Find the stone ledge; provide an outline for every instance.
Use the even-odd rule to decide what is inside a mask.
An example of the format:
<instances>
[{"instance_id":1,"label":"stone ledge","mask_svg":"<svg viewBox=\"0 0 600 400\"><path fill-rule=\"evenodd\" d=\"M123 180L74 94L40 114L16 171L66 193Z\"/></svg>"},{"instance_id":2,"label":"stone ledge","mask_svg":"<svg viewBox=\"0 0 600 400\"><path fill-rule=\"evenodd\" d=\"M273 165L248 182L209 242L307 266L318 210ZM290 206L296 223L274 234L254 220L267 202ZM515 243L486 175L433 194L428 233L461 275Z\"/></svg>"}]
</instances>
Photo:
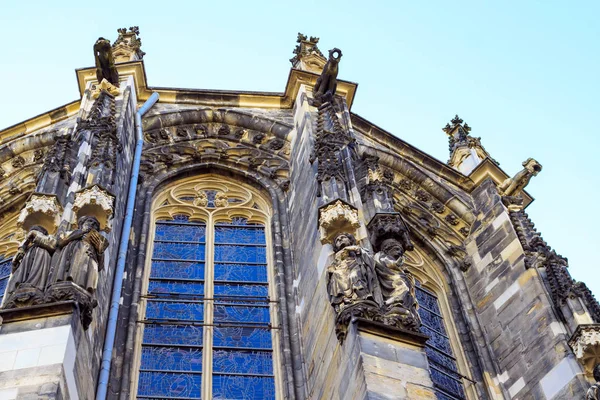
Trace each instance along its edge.
<instances>
[{"instance_id":1,"label":"stone ledge","mask_svg":"<svg viewBox=\"0 0 600 400\"><path fill-rule=\"evenodd\" d=\"M389 326L382 323L372 321L362 318L355 318L353 322L355 322L358 331L371 334L420 347L425 347L425 343L430 337L422 333L416 332Z\"/></svg>"},{"instance_id":2,"label":"stone ledge","mask_svg":"<svg viewBox=\"0 0 600 400\"><path fill-rule=\"evenodd\" d=\"M63 301L54 303L44 304L25 307L0 310L0 326L5 323L21 321L40 318L71 314L75 313L77 309L77 304L73 301Z\"/></svg>"}]
</instances>

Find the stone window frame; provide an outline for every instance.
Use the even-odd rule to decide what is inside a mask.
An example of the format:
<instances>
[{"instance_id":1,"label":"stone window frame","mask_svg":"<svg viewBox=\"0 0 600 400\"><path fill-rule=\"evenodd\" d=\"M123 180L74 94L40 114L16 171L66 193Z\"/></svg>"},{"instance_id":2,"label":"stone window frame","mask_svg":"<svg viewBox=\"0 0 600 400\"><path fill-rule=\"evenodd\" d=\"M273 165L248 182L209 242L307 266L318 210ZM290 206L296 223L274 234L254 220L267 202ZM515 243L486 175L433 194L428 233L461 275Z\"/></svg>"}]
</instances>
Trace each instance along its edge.
<instances>
[{"instance_id":1,"label":"stone window frame","mask_svg":"<svg viewBox=\"0 0 600 400\"><path fill-rule=\"evenodd\" d=\"M271 224L273 216L273 209L270 198L266 194L246 183L232 177L216 173L201 173L191 177L178 179L162 188L154 197L150 209L150 221L142 281L141 297L139 303L132 368L133 375L130 398L135 399L137 395L143 336L143 321L145 317L146 305L145 296L148 292L156 222L160 219L169 219L176 215L186 215L191 220L205 223L207 233L205 241L205 276L204 291L204 296L211 296L214 285L214 224L231 221L235 217L244 217L251 223L261 223L265 230L269 304L272 341L272 357L276 399L284 399L283 376L284 367L282 340L284 327L280 315L280 299L276 288L274 250ZM227 193L232 198L246 198L240 203L224 207L208 208L180 201L177 198L195 196L199 190L214 190ZM201 392L202 398L212 398L212 379L212 350L212 326L204 326L202 366L202 385ZM203 300L205 320L212 320L213 300ZM171 204L165 205L165 200ZM209 229L212 233L208 234Z\"/></svg>"},{"instance_id":2,"label":"stone window frame","mask_svg":"<svg viewBox=\"0 0 600 400\"><path fill-rule=\"evenodd\" d=\"M18 226L17 221L19 214L14 214L14 215L7 217L0 226L0 260L5 261L12 258L17 251L19 246L25 235L25 231ZM0 296L0 305L3 302L5 293L1 291ZM7 276L7 281L9 280L11 275Z\"/></svg>"}]
</instances>

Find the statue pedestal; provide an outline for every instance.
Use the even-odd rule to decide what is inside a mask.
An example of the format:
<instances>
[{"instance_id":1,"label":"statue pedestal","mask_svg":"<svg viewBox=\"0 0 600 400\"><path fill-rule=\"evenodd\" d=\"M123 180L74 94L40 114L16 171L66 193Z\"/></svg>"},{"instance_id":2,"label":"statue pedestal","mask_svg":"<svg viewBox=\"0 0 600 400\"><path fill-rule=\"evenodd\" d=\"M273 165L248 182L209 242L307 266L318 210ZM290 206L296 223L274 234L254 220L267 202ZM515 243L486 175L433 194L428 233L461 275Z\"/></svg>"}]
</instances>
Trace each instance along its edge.
<instances>
[{"instance_id":1,"label":"statue pedestal","mask_svg":"<svg viewBox=\"0 0 600 400\"><path fill-rule=\"evenodd\" d=\"M89 347L88 339L82 329L77 305L73 300L18 308L0 310L0 398L5 399L30 398L63 398L68 399L93 398L93 379L91 371L92 360L81 359L90 352L85 347Z\"/></svg>"},{"instance_id":2,"label":"statue pedestal","mask_svg":"<svg viewBox=\"0 0 600 400\"><path fill-rule=\"evenodd\" d=\"M360 354L368 398L389 398L390 393L394 393L393 399L437 399L429 373L429 368L424 346L429 336L422 334L388 326L384 324L356 317L351 334L355 334Z\"/></svg>"}]
</instances>

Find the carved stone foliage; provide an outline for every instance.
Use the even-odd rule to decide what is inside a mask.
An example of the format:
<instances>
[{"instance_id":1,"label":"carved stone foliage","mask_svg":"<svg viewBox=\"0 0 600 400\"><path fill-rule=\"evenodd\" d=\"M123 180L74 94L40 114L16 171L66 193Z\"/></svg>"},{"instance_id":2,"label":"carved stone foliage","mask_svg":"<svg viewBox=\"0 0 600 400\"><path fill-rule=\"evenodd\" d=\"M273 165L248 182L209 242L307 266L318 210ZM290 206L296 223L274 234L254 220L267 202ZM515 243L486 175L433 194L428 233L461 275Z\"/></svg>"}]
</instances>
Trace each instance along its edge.
<instances>
[{"instance_id":1,"label":"carved stone foliage","mask_svg":"<svg viewBox=\"0 0 600 400\"><path fill-rule=\"evenodd\" d=\"M587 374L591 374L593 370L595 373L597 365L600 364L600 324L593 324L589 325L579 325L569 341L569 345L573 351L577 359L584 368Z\"/></svg>"},{"instance_id":2,"label":"carved stone foliage","mask_svg":"<svg viewBox=\"0 0 600 400\"><path fill-rule=\"evenodd\" d=\"M552 249L542 237L527 214L523 210L511 211L509 215L525 253L525 268L546 268L546 280L550 289L552 300L559 313L568 298L580 298L594 322L600 323L600 305L585 283L573 279L568 271L568 260Z\"/></svg>"},{"instance_id":3,"label":"carved stone foliage","mask_svg":"<svg viewBox=\"0 0 600 400\"><path fill-rule=\"evenodd\" d=\"M322 243L332 242L333 239L342 232L349 233L354 233L360 226L357 209L349 204L338 199L321 207L319 210L319 224L320 238Z\"/></svg>"},{"instance_id":4,"label":"carved stone foliage","mask_svg":"<svg viewBox=\"0 0 600 400\"><path fill-rule=\"evenodd\" d=\"M94 49L96 72L96 76L99 83L105 79L108 83L118 87L119 85L119 78L113 55L110 41L101 37L96 42L94 45Z\"/></svg>"},{"instance_id":5,"label":"carved stone foliage","mask_svg":"<svg viewBox=\"0 0 600 400\"><path fill-rule=\"evenodd\" d=\"M537 175L542 169L542 165L532 158L530 158L522 163L525 168L517 173L513 178L508 178L498 187L498 191L502 196L521 197L522 192L529 182L532 177Z\"/></svg>"},{"instance_id":6,"label":"carved stone foliage","mask_svg":"<svg viewBox=\"0 0 600 400\"><path fill-rule=\"evenodd\" d=\"M294 57L289 60L294 68L306 69L312 72L316 72L317 73L321 71L326 63L326 59L321 52L318 47L319 38L310 36L312 37L309 38L301 33L298 33L297 42L298 43L293 51Z\"/></svg>"},{"instance_id":7,"label":"carved stone foliage","mask_svg":"<svg viewBox=\"0 0 600 400\"><path fill-rule=\"evenodd\" d=\"M329 51L329 57L327 63L326 63L320 76L317 81L313 90L314 104L318 106L327 102L332 102L336 92L337 86L337 77L339 68L338 65L342 56L341 49L335 48L330 50Z\"/></svg>"},{"instance_id":8,"label":"carved stone foliage","mask_svg":"<svg viewBox=\"0 0 600 400\"><path fill-rule=\"evenodd\" d=\"M63 237L57 238L51 235L41 226L32 227L19 248L13 260L13 273L8 284L7 297L2 308L16 308L73 299L80 306L83 328L87 329L91 320L92 310L97 304L94 295L97 287L98 275L104 264L102 255L109 243L99 232L100 225L96 218L91 216L84 216L79 219L78 228Z\"/></svg>"},{"instance_id":9,"label":"carved stone foliage","mask_svg":"<svg viewBox=\"0 0 600 400\"><path fill-rule=\"evenodd\" d=\"M55 143L50 148L46 155L40 176L39 180L43 179L44 174L52 173L59 174L62 179L66 179L70 177L70 168L67 156L70 148L71 140L71 134L65 135L57 135Z\"/></svg>"},{"instance_id":10,"label":"carved stone foliage","mask_svg":"<svg viewBox=\"0 0 600 400\"><path fill-rule=\"evenodd\" d=\"M99 223L100 229L109 232L112 226L113 207L115 197L105 190L97 185L86 188L76 193L74 202L73 203L73 210L77 216L81 216L86 215L95 217Z\"/></svg>"},{"instance_id":11,"label":"carved stone foliage","mask_svg":"<svg viewBox=\"0 0 600 400\"><path fill-rule=\"evenodd\" d=\"M138 26L134 26L129 28L122 28L118 29L118 39L113 43L112 48L114 59L117 63L137 60L141 60L145 54L141 49L142 42L139 36L140 32Z\"/></svg>"},{"instance_id":12,"label":"carved stone foliage","mask_svg":"<svg viewBox=\"0 0 600 400\"><path fill-rule=\"evenodd\" d=\"M372 155L364 154L362 158L361 168L360 191L363 202L371 203L375 210L379 212L384 212L393 211L393 197L391 187L393 181L394 175L392 171L380 167L379 162L379 157Z\"/></svg>"},{"instance_id":13,"label":"carved stone foliage","mask_svg":"<svg viewBox=\"0 0 600 400\"><path fill-rule=\"evenodd\" d=\"M62 213L62 208L58 201L56 196L43 194L34 193L30 197L20 213L17 222L18 226L23 229L28 230L34 226L39 225L49 232L54 233L60 222L60 216Z\"/></svg>"},{"instance_id":14,"label":"carved stone foliage","mask_svg":"<svg viewBox=\"0 0 600 400\"><path fill-rule=\"evenodd\" d=\"M209 163L216 162L255 171L276 181L283 190L287 190L289 183L288 177L289 171L289 164L285 156L287 145L279 151L267 150L267 144L262 145L258 148L245 142L238 142L228 137L222 138L200 139L181 141L174 144L149 146L144 151L142 157L142 173L147 176L154 175L161 171L191 163Z\"/></svg>"}]
</instances>

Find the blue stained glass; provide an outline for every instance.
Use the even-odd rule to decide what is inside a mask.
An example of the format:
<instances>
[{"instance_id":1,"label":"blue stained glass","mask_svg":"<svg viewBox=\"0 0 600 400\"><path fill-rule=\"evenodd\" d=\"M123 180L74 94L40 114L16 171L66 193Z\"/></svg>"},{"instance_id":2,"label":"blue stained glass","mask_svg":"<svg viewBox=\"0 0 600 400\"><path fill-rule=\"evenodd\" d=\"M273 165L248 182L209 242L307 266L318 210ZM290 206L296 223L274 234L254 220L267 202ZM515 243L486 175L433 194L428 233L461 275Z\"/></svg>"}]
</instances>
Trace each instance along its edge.
<instances>
[{"instance_id":1,"label":"blue stained glass","mask_svg":"<svg viewBox=\"0 0 600 400\"><path fill-rule=\"evenodd\" d=\"M422 323L428 327L437 331L443 334L446 334L445 328L444 326L443 319L435 314L425 309L420 308L418 312L422 320Z\"/></svg>"},{"instance_id":2,"label":"blue stained glass","mask_svg":"<svg viewBox=\"0 0 600 400\"><path fill-rule=\"evenodd\" d=\"M178 241L205 242L205 233L206 229L205 226L176 224L164 224L156 223L155 240Z\"/></svg>"},{"instance_id":3,"label":"blue stained glass","mask_svg":"<svg viewBox=\"0 0 600 400\"><path fill-rule=\"evenodd\" d=\"M217 191L215 190L206 190L205 193L207 197L208 202L207 207L212 208L216 207L215 206L215 202Z\"/></svg>"},{"instance_id":4,"label":"blue stained glass","mask_svg":"<svg viewBox=\"0 0 600 400\"><path fill-rule=\"evenodd\" d=\"M263 351L250 351L228 350L220 350L213 350L213 372L228 373L258 374L263 375L273 375L272 353Z\"/></svg>"},{"instance_id":5,"label":"blue stained glass","mask_svg":"<svg viewBox=\"0 0 600 400\"><path fill-rule=\"evenodd\" d=\"M214 309L214 318L215 322L231 322L254 323L269 323L270 319L268 307L235 306L218 304L215 304Z\"/></svg>"},{"instance_id":6,"label":"blue stained glass","mask_svg":"<svg viewBox=\"0 0 600 400\"><path fill-rule=\"evenodd\" d=\"M433 363L438 368L443 371L452 375L458 368L456 363L454 359L430 347L426 347L426 353L430 363Z\"/></svg>"},{"instance_id":7,"label":"blue stained glass","mask_svg":"<svg viewBox=\"0 0 600 400\"><path fill-rule=\"evenodd\" d=\"M272 340L271 331L267 328L245 327L215 327L214 331L213 342L213 346L224 346L246 348L256 348L271 349L272 345Z\"/></svg>"},{"instance_id":8,"label":"blue stained glass","mask_svg":"<svg viewBox=\"0 0 600 400\"><path fill-rule=\"evenodd\" d=\"M431 338L427 342L427 344L445 352L448 354L453 354L450 346L449 339L430 329L423 324L421 327L422 332L429 336Z\"/></svg>"},{"instance_id":9,"label":"blue stained glass","mask_svg":"<svg viewBox=\"0 0 600 400\"><path fill-rule=\"evenodd\" d=\"M203 304L201 303L188 302L166 301L148 300L146 308L146 319L170 320L202 321L204 316L203 311Z\"/></svg>"},{"instance_id":10,"label":"blue stained glass","mask_svg":"<svg viewBox=\"0 0 600 400\"><path fill-rule=\"evenodd\" d=\"M213 379L213 398L223 400L266 400L275 399L275 387L273 378L253 376L235 376L214 374Z\"/></svg>"},{"instance_id":11,"label":"blue stained glass","mask_svg":"<svg viewBox=\"0 0 600 400\"><path fill-rule=\"evenodd\" d=\"M224 243L247 244L265 244L265 233L263 228L244 228L238 227L216 226L215 229L215 243Z\"/></svg>"},{"instance_id":12,"label":"blue stained glass","mask_svg":"<svg viewBox=\"0 0 600 400\"><path fill-rule=\"evenodd\" d=\"M201 394L201 374L179 373L153 372L140 372L138 384L138 396L154 396L161 397L165 396L177 398L200 398Z\"/></svg>"},{"instance_id":13,"label":"blue stained glass","mask_svg":"<svg viewBox=\"0 0 600 400\"><path fill-rule=\"evenodd\" d=\"M158 294L162 293L167 294L172 294L176 293L181 294L196 295L200 295L204 294L204 284L199 282L185 282L163 281L152 281L152 279L149 283L148 292L150 294Z\"/></svg>"},{"instance_id":14,"label":"blue stained glass","mask_svg":"<svg viewBox=\"0 0 600 400\"><path fill-rule=\"evenodd\" d=\"M431 311L441 315L441 311L440 311L438 302L436 297L421 289L417 287L416 290L416 296L420 307L424 307Z\"/></svg>"},{"instance_id":15,"label":"blue stained glass","mask_svg":"<svg viewBox=\"0 0 600 400\"><path fill-rule=\"evenodd\" d=\"M230 284L225 284L215 283L214 288L214 294L217 296L222 296L226 295L233 296L240 296L253 297L268 298L268 286L264 285L252 285Z\"/></svg>"},{"instance_id":16,"label":"blue stained glass","mask_svg":"<svg viewBox=\"0 0 600 400\"><path fill-rule=\"evenodd\" d=\"M162 347L146 346L142 348L141 369L167 371L183 371L202 372L202 350L197 348Z\"/></svg>"},{"instance_id":17,"label":"blue stained glass","mask_svg":"<svg viewBox=\"0 0 600 400\"><path fill-rule=\"evenodd\" d=\"M155 242L154 249L153 258L158 259L194 260L203 261L205 256L205 250L203 245L188 243L173 243Z\"/></svg>"},{"instance_id":18,"label":"blue stained glass","mask_svg":"<svg viewBox=\"0 0 600 400\"><path fill-rule=\"evenodd\" d=\"M430 368L431 377L433 382L436 387L448 393L461 399L465 399L465 396L462 383L441 372L434 368Z\"/></svg>"},{"instance_id":19,"label":"blue stained glass","mask_svg":"<svg viewBox=\"0 0 600 400\"><path fill-rule=\"evenodd\" d=\"M152 261L150 278L158 278L189 279L204 280L204 263L194 262L156 261Z\"/></svg>"},{"instance_id":20,"label":"blue stained glass","mask_svg":"<svg viewBox=\"0 0 600 400\"><path fill-rule=\"evenodd\" d=\"M203 327L190 325L144 324L143 341L146 344L157 344L178 345L183 344L201 346L203 343Z\"/></svg>"},{"instance_id":21,"label":"blue stained glass","mask_svg":"<svg viewBox=\"0 0 600 400\"><path fill-rule=\"evenodd\" d=\"M267 282L267 269L266 265L255 265L233 264L216 264L215 266L214 279L222 281L230 281Z\"/></svg>"},{"instance_id":22,"label":"blue stained glass","mask_svg":"<svg viewBox=\"0 0 600 400\"><path fill-rule=\"evenodd\" d=\"M262 246L245 246L219 245L215 245L214 249L215 251L215 262L236 262L247 263L245 262L254 263L266 263L266 248Z\"/></svg>"}]
</instances>

